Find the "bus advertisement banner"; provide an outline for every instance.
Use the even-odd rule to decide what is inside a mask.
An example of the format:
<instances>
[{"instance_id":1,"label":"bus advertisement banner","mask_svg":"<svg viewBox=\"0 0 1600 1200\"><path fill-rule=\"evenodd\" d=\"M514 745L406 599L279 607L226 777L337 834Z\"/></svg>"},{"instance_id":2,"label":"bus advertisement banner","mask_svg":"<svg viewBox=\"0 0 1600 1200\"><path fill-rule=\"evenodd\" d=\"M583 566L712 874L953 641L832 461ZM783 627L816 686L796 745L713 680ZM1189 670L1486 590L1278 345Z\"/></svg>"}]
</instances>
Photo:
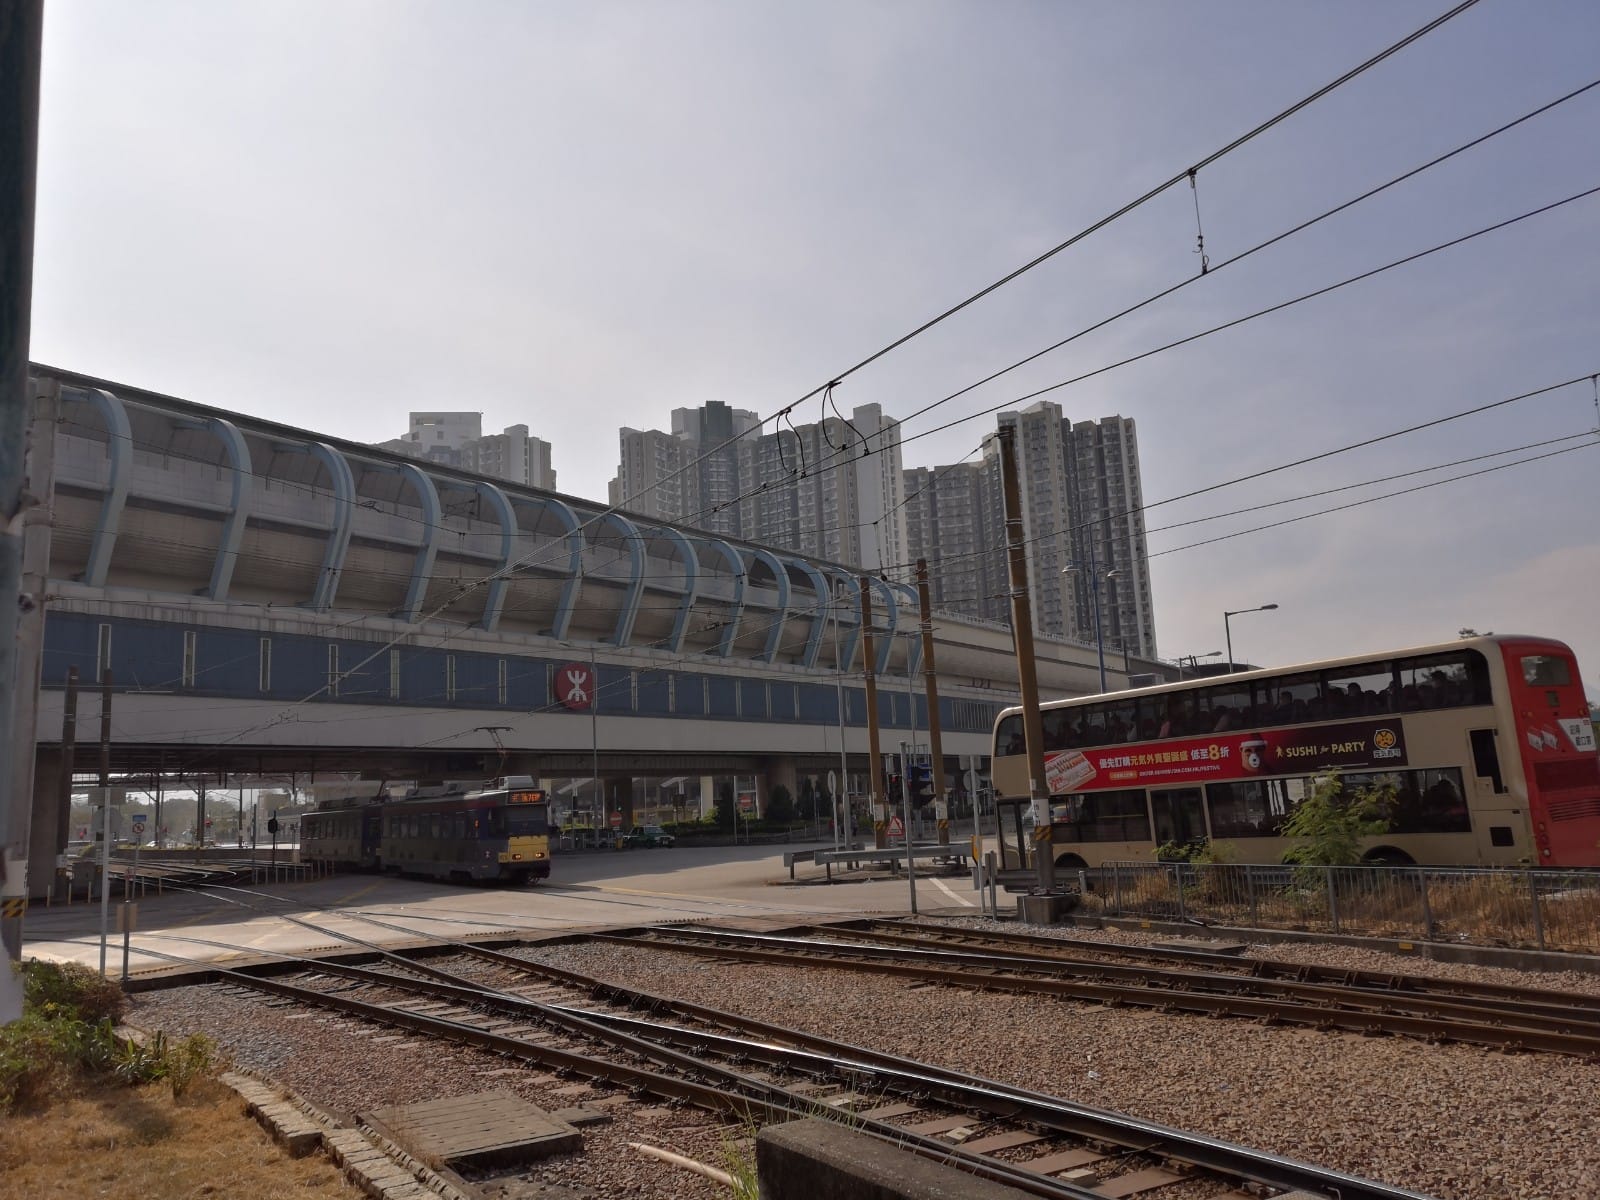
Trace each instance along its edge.
<instances>
[{"instance_id":1,"label":"bus advertisement banner","mask_svg":"<svg viewBox=\"0 0 1600 1200\"><path fill-rule=\"evenodd\" d=\"M1329 768L1380 769L1404 767L1407 761L1402 725L1397 718L1237 733L1058 752L1046 756L1046 781L1052 795L1134 786L1212 782L1312 772Z\"/></svg>"}]
</instances>

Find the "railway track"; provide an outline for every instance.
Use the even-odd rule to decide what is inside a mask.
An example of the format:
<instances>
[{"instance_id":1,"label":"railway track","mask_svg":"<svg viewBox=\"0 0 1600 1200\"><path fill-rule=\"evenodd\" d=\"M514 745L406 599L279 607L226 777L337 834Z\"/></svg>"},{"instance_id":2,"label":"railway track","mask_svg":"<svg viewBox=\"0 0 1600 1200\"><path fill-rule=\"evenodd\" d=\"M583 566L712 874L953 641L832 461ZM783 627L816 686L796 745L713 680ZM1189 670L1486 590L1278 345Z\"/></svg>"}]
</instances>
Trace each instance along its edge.
<instances>
[{"instance_id":1,"label":"railway track","mask_svg":"<svg viewBox=\"0 0 1600 1200\"><path fill-rule=\"evenodd\" d=\"M1198 948L1159 947L1105 942L1091 939L1000 931L980 931L904 919L872 919L834 928L866 933L885 939L914 938L920 944L975 948L998 953L1018 952L1062 958L1067 961L1091 960L1136 961L1188 965L1262 978L1325 983L1379 992L1466 998L1513 1012L1582 1013L1600 1025L1600 1003L1574 993L1460 979L1360 970L1249 957Z\"/></svg>"},{"instance_id":2,"label":"railway track","mask_svg":"<svg viewBox=\"0 0 1600 1200\"><path fill-rule=\"evenodd\" d=\"M1344 1200L1419 1200L1416 1193L1192 1134L693 1004L631 990L480 946L451 944L452 970L387 951L367 956L373 965L297 960L211 974L224 984L513 1057L564 1074L765 1122L823 1115L912 1151L1040 1196L1090 1200L1124 1197L1236 1200L1295 1192ZM1077 1171L1081 1181L1056 1176Z\"/></svg>"},{"instance_id":3,"label":"railway track","mask_svg":"<svg viewBox=\"0 0 1600 1200\"><path fill-rule=\"evenodd\" d=\"M980 990L1020 992L1197 1014L1243 1016L1271 1022L1370 1034L1397 1034L1432 1041L1451 1041L1509 1050L1547 1052L1600 1060L1600 1012L1580 999L1563 1005L1552 992L1520 1001L1510 996L1439 995L1419 985L1410 989L1267 976L1228 971L1146 962L1121 962L1032 947L1002 950L965 948L886 930L812 929L801 935L756 934L698 926L671 926L595 935L597 940L726 959L869 972Z\"/></svg>"}]
</instances>

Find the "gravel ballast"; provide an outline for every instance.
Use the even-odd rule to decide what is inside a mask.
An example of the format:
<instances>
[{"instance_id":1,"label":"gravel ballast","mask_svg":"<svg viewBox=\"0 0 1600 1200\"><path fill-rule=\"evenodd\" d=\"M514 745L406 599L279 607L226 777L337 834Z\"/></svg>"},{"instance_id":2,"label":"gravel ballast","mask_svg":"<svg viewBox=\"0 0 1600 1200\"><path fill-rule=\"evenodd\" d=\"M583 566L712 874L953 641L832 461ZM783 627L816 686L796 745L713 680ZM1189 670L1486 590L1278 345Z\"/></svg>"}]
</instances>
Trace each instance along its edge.
<instances>
[{"instance_id":1,"label":"gravel ballast","mask_svg":"<svg viewBox=\"0 0 1600 1200\"><path fill-rule=\"evenodd\" d=\"M863 973L715 961L641 948L585 943L526 949L523 956L627 986L717 1007L1386 1181L1448 1200L1515 1200L1599 1196L1600 1066L1551 1055L1513 1055L1469 1047L1264 1025L1252 1021L1112 1008L1066 1000L925 987ZM601 1196L726 1197L720 1185L636 1154L626 1143L647 1142L719 1166L743 1131L702 1113L608 1095L492 1056L211 988L186 988L137 996L135 1022L179 1035L200 1030L218 1038L239 1063L267 1072L326 1108L343 1112L506 1087L545 1108L606 1098L615 1122L587 1130L585 1152L536 1165L504 1195L567 1200ZM1252 946L1262 956L1394 972L1443 975L1597 994L1592 976L1560 977L1410 960L1346 946ZM1062 935L1120 942L1158 940L1134 934L1062 929ZM990 923L970 918L959 924L984 929Z\"/></svg>"}]
</instances>

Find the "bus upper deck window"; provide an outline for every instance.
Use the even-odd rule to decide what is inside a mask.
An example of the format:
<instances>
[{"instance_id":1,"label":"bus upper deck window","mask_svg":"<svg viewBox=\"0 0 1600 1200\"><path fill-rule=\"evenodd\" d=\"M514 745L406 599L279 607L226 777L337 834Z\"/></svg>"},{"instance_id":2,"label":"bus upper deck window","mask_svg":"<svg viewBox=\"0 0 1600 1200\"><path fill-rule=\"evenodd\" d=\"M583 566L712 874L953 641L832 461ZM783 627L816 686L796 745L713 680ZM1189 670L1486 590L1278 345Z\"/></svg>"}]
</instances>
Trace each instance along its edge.
<instances>
[{"instance_id":1,"label":"bus upper deck window","mask_svg":"<svg viewBox=\"0 0 1600 1200\"><path fill-rule=\"evenodd\" d=\"M1525 683L1531 686L1548 687L1568 686L1571 682L1569 667L1566 658L1547 655L1528 655L1521 658L1522 673Z\"/></svg>"}]
</instances>

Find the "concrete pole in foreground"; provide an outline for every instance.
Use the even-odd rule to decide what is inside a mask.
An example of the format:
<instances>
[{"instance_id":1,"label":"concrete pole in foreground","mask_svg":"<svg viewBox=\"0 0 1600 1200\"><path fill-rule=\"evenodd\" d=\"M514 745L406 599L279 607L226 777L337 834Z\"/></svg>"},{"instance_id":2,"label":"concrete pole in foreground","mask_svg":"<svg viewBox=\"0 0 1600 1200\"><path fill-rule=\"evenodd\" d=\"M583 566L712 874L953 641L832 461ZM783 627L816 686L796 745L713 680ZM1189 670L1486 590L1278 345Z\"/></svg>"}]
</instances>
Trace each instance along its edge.
<instances>
[{"instance_id":1,"label":"concrete pole in foreground","mask_svg":"<svg viewBox=\"0 0 1600 1200\"><path fill-rule=\"evenodd\" d=\"M1027 574L1026 548L1015 459L1015 427L1003 423L998 430L1000 452L1014 643L1017 662L1030 781L1030 798L1034 824L1034 856L1039 890L1048 894L1055 889L1051 818L1046 782L1043 740Z\"/></svg>"},{"instance_id":2,"label":"concrete pole in foreground","mask_svg":"<svg viewBox=\"0 0 1600 1200\"><path fill-rule=\"evenodd\" d=\"M878 719L874 637L871 632L871 583L869 577L859 576L863 651L863 662L869 741L869 754L872 794L871 803L874 809L875 849L886 848L890 816L890 799L886 793Z\"/></svg>"},{"instance_id":3,"label":"concrete pole in foreground","mask_svg":"<svg viewBox=\"0 0 1600 1200\"><path fill-rule=\"evenodd\" d=\"M949 845L949 795L946 787L936 673L935 652L926 559L918 558L916 566L916 583L918 594L925 686L928 707L930 770L934 799L939 845Z\"/></svg>"},{"instance_id":4,"label":"concrete pole in foreground","mask_svg":"<svg viewBox=\"0 0 1600 1200\"><path fill-rule=\"evenodd\" d=\"M26 443L32 408L28 379L43 0L12 0L0 8L0 746L12 746L12 731L26 715L30 723L36 688L18 672L18 628L23 603L40 604L41 600L22 596L24 515L33 502L26 492ZM20 960L32 799L27 789L14 789L11 772L0 768L0 940L10 961Z\"/></svg>"}]
</instances>

